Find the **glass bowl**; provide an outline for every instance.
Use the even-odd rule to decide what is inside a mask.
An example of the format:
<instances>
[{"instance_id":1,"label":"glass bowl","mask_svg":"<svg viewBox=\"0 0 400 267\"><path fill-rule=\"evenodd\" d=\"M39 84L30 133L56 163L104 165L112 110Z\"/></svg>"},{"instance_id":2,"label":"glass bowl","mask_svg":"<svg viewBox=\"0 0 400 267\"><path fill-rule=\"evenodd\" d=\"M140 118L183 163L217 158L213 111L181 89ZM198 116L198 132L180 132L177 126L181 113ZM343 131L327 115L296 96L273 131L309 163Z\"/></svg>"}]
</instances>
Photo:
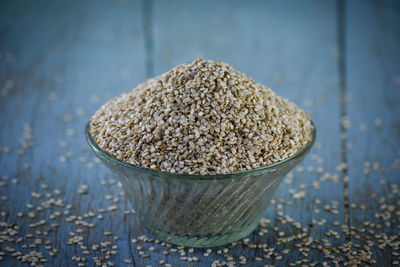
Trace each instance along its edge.
<instances>
[{"instance_id":1,"label":"glass bowl","mask_svg":"<svg viewBox=\"0 0 400 267\"><path fill-rule=\"evenodd\" d=\"M193 247L208 247L224 245L246 237L257 227L277 187L288 172L301 162L314 143L316 136L315 126L312 122L311 138L301 150L291 157L272 165L251 170L219 175L196 175L174 174L141 167L119 160L98 146L89 132L90 123L88 123L85 130L86 139L89 145L96 155L112 172L117 174L128 198L136 211L143 225L158 238L169 243Z\"/></svg>"}]
</instances>

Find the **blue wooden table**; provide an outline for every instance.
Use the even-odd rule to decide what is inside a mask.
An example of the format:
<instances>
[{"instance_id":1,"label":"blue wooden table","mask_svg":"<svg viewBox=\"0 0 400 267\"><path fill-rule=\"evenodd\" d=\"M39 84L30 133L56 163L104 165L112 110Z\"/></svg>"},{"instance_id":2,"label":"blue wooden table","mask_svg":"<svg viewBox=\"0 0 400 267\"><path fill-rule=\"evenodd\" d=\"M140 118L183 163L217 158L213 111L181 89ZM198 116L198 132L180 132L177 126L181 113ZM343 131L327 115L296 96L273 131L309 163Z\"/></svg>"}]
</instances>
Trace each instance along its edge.
<instances>
[{"instance_id":1,"label":"blue wooden table","mask_svg":"<svg viewBox=\"0 0 400 267\"><path fill-rule=\"evenodd\" d=\"M49 266L93 266L97 264L108 266L276 266L372 265L381 266L400 265L400 1L393 1L147 1L0 1L0 266L44 265ZM279 188L259 228L246 239L228 246L209 249L195 249L172 246L157 240L141 225L117 180L90 152L84 140L84 126L93 112L108 99L129 90L148 78L162 73L177 65L200 57L224 61L290 99L310 113L318 131L317 143L305 161L286 178Z\"/></svg>"}]
</instances>

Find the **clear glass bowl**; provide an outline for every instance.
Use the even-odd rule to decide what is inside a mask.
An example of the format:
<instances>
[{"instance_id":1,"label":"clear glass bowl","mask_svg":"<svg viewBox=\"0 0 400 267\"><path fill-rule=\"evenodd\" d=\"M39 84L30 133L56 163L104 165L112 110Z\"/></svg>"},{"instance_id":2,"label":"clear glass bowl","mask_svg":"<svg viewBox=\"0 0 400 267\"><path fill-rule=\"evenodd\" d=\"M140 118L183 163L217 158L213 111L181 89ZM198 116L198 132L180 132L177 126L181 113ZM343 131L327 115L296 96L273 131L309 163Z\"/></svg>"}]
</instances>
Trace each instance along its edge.
<instances>
[{"instance_id":1,"label":"clear glass bowl","mask_svg":"<svg viewBox=\"0 0 400 267\"><path fill-rule=\"evenodd\" d=\"M316 136L315 127L312 123L311 139L301 150L291 157L280 162L266 167L251 170L220 175L196 175L174 174L137 166L119 160L99 147L89 133L90 123L88 123L85 132L86 140L99 159L113 172L117 174L129 200L130 200L142 223L146 228L161 240L175 244L193 247L209 247L227 244L243 238L250 234L257 226L263 216L276 188L289 171L301 162L314 143Z\"/></svg>"}]
</instances>

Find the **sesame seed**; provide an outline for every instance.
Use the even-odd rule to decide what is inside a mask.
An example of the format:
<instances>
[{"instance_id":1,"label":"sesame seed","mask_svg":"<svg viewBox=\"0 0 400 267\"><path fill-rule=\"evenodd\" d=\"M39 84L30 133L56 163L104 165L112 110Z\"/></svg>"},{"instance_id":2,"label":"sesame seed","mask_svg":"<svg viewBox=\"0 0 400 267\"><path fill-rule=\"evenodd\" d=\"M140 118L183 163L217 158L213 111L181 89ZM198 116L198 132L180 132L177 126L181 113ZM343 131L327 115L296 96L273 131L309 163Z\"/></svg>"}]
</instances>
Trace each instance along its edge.
<instances>
[{"instance_id":1,"label":"sesame seed","mask_svg":"<svg viewBox=\"0 0 400 267\"><path fill-rule=\"evenodd\" d=\"M100 108L91 119L90 131L98 145L119 159L137 165L173 173L207 174L226 173L262 167L281 161L299 151L310 138L311 123L308 115L288 100L276 95L273 91L254 81L225 63L208 60L197 60L176 67L169 72L141 84L134 90L111 100ZM130 146L120 146L122 140L130 140ZM183 159L176 161L177 156ZM113 120L117 116L119 120Z\"/></svg>"}]
</instances>

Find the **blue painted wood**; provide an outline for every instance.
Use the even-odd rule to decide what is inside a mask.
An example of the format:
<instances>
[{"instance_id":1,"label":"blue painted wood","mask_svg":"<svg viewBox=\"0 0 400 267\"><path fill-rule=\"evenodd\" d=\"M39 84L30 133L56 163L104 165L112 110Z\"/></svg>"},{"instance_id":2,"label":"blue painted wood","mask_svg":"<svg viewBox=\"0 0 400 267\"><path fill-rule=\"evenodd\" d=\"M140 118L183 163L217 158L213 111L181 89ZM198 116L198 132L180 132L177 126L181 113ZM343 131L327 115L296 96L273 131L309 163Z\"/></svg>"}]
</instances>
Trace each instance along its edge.
<instances>
[{"instance_id":1,"label":"blue painted wood","mask_svg":"<svg viewBox=\"0 0 400 267\"><path fill-rule=\"evenodd\" d=\"M400 51L400 6L398 1L375 2L371 1L361 3L352 1L347 3L346 21L348 26L346 33L346 73L347 93L350 99L346 104L347 114L351 121L351 126L347 131L349 148L347 149L348 159L349 192L351 225L355 227L351 242L364 246L368 237L376 240L384 238L376 236L383 233L389 238L397 239L399 235L399 193L395 191L399 184L399 170L394 169L393 163L400 160L400 137L399 133L400 117ZM398 248L387 245L380 249L375 246L371 249L379 266L399 265L399 257L393 254ZM374 234L367 232L360 234L357 230L361 224L368 223L373 224L366 229L376 232Z\"/></svg>"},{"instance_id":2,"label":"blue painted wood","mask_svg":"<svg viewBox=\"0 0 400 267\"><path fill-rule=\"evenodd\" d=\"M72 266L78 264L71 260L74 255L87 257L87 262L92 265L92 256L101 256L99 252L86 256L78 246L66 244L76 230L83 228L84 244L90 248L93 244L108 240L120 247L117 255L113 256L112 261L121 262L136 255L130 251L130 235L138 235L137 223L130 223L137 219L130 214L124 216L123 209L132 209L123 196L119 196L120 189L116 185L102 186L99 181L111 179L109 172L99 164L93 162L94 156L88 152L83 152L81 147L87 147L83 137L83 129L90 115L107 99L145 80L144 66L145 62L142 22L142 4L138 2L125 3L100 1L95 4L74 2L53 1L29 2L1 1L1 50L2 58L0 63L1 87L9 80L15 84L6 96L1 96L1 146L9 146L12 152L0 155L1 176L8 176L8 184L0 189L2 196L8 196L9 200L0 202L0 210L6 212L0 220L19 225L21 236L38 231L52 230L42 239L51 241L50 247L59 249L56 257L51 257L43 245L30 249L24 249L11 243L1 244L1 251L5 251L6 246L13 247L25 254L31 250L41 251L53 266ZM31 126L35 144L24 156L18 156L24 121ZM113 201L104 199L105 194L120 198L120 202L116 204L120 212L105 213L103 220L83 217L90 211L97 213L100 208L107 209ZM68 215L56 216L53 220L49 217L56 212L65 213L67 205L72 205L70 215L82 216L85 221L95 224L95 228L77 226L72 222L65 221ZM38 204L48 199L45 193L51 193L51 197L65 201L64 206L38 212L34 210ZM6 266L13 266L17 263L13 257L8 256L0 263ZM81 195L76 192L82 184L89 185L88 194ZM30 229L29 224L45 219L46 225ZM114 241L112 236L103 236L105 230L119 236L119 241ZM74 155L64 163L60 162L69 151ZM36 215L32 220L26 216L28 211L35 211ZM34 243L33 239L25 238L22 243L28 245ZM144 259L138 262L138 267L148 264L149 260ZM30 194L34 191L42 195L38 200ZM59 147L60 141L66 141L67 147ZM33 210L27 207L28 202L36 206ZM22 212L25 216L19 219L16 212ZM8 58L12 52L14 60L9 62ZM43 183L49 185L48 190L42 188ZM79 161L80 156L85 158L85 164ZM14 177L19 182L15 185L11 181ZM50 225L54 223L60 224L55 229ZM54 194L55 189L62 191L59 195ZM35 177L39 174L43 177L39 180ZM25 163L31 167L24 168Z\"/></svg>"},{"instance_id":3,"label":"blue painted wood","mask_svg":"<svg viewBox=\"0 0 400 267\"><path fill-rule=\"evenodd\" d=\"M373 218L375 213L382 213L382 206L370 197L372 190L394 204L398 202L400 195L392 193L389 184L396 182L399 173L390 167L399 152L399 40L399 5L395 2L350 2L345 5L345 13L332 1L283 2L279 1L204 1L198 2L176 1L116 1L76 2L50 1L1 1L0 6L0 187L0 223L0 245L0 251L6 254L0 262L2 266L24 266L11 255L10 247L26 255L31 251L40 251L52 266L74 266L79 264L73 257L85 257L85 265L94 266L93 257L105 256L101 243L111 252L116 244L116 253L102 263L112 262L118 266L160 266L160 259L174 266L210 266L214 260L239 263L239 256L247 257L246 266L286 266L290 263L300 265L300 260L311 262L330 262L312 241L307 254L297 248L298 240L284 244L277 244L281 231L287 236L302 233L290 221L298 222L304 229L306 237L328 240L334 248L347 242L359 243L356 235L346 235L341 229L342 224L357 227L367 220L380 225L387 235L398 234L398 214L392 215L389 227L385 227L386 220ZM198 257L198 263L181 260L179 254L153 241L132 243L131 239L151 235L143 228L114 177L87 151L83 136L83 129L90 115L109 98L128 90L152 75L157 75L177 65L198 57L223 60L306 109L317 126L318 137L316 145L304 163L283 182L265 216L270 222L267 227L268 232L260 236L261 227L248 237L250 247L243 244L212 249L209 256L204 256L206 249L185 250L186 257ZM396 261L390 249L380 250L374 246L372 257L385 266ZM19 243L3 240L3 232L17 224L15 239L25 238ZM380 161L380 170L363 174L364 160ZM22 142L30 142L29 129L24 122L31 127L34 146L25 150L25 155L17 155ZM344 111L350 118L353 127L341 130L341 115ZM339 66L338 43L343 45L345 73ZM267 252L256 245L264 245L278 254L265 259ZM30 233L41 238L43 243L30 248L35 239L26 236ZM342 151L343 133L347 133L347 143L353 147ZM367 211L351 207L351 203L366 204ZM326 211L325 207L337 204L337 214ZM350 208L345 205L346 197L343 192L347 187L349 191ZM347 91L351 100L342 104L340 98ZM338 232L339 238L325 235L330 229ZM82 236L82 245L74 244L74 236ZM374 127L375 118L382 118L382 127ZM341 163L346 159L350 169L342 171ZM368 131L359 131L359 124L366 122ZM53 258L47 245L58 250ZM331 252L336 260L347 255ZM138 246L150 257L141 258ZM343 29L347 32L338 32L344 14ZM338 36L345 36L343 43L338 42ZM342 182L347 171L349 182ZM101 246L96 251L91 247L96 244ZM12 150L5 154L5 145ZM45 225L33 226L42 220ZM54 203L47 209L46 201ZM358 234L363 238L371 234ZM346 83L338 82L340 76Z\"/></svg>"}]
</instances>

